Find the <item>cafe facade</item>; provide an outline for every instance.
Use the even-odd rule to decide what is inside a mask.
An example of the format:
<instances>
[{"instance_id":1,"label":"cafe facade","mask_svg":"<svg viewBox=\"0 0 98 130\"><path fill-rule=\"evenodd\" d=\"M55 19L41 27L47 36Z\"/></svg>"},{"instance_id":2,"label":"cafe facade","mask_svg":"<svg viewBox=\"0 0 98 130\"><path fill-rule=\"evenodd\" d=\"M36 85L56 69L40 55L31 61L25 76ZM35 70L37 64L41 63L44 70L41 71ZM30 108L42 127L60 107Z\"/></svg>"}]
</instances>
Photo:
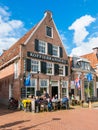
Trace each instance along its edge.
<instances>
[{"instance_id":1,"label":"cafe facade","mask_svg":"<svg viewBox=\"0 0 98 130\"><path fill-rule=\"evenodd\" d=\"M69 60L66 51L57 29L52 17L52 13L50 11L46 11L42 20L29 31L21 38L0 56L0 102L6 104L9 98L13 97L17 99L28 97L30 95L38 96L42 95L44 90L48 92L51 97L55 96L56 93L59 99L63 97L65 95L69 96L69 73L70 75Z\"/></svg>"},{"instance_id":2,"label":"cafe facade","mask_svg":"<svg viewBox=\"0 0 98 130\"><path fill-rule=\"evenodd\" d=\"M75 95L75 97L79 100L87 100L87 98L92 97L96 97L97 93L96 92L96 73L94 69L91 64L90 60L87 60L89 59L83 57L73 56L71 59L71 70L70 85L70 90L71 94Z\"/></svg>"}]
</instances>

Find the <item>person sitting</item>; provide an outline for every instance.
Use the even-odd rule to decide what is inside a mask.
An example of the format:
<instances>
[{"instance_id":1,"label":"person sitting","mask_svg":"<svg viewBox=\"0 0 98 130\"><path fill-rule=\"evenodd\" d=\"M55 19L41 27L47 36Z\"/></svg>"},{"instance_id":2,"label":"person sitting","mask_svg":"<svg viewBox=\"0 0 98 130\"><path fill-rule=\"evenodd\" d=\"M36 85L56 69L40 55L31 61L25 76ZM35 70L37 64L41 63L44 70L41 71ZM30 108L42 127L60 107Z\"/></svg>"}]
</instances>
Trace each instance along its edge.
<instances>
[{"instance_id":1,"label":"person sitting","mask_svg":"<svg viewBox=\"0 0 98 130\"><path fill-rule=\"evenodd\" d=\"M44 92L44 96L47 98L51 97L49 95L45 90Z\"/></svg>"},{"instance_id":2,"label":"person sitting","mask_svg":"<svg viewBox=\"0 0 98 130\"><path fill-rule=\"evenodd\" d=\"M40 110L40 100L38 96L36 96L35 101L35 111L37 114Z\"/></svg>"},{"instance_id":3,"label":"person sitting","mask_svg":"<svg viewBox=\"0 0 98 130\"><path fill-rule=\"evenodd\" d=\"M67 109L69 108L69 100L66 95L62 98L62 107L63 107Z\"/></svg>"}]
</instances>

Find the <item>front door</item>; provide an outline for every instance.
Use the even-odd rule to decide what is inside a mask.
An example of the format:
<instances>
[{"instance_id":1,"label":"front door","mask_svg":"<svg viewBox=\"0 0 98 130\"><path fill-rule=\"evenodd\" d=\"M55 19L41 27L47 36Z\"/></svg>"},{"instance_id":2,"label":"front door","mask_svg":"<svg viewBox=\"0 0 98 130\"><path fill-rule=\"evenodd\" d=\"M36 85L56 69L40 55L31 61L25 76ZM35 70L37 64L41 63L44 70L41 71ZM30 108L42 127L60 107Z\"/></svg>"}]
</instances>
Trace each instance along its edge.
<instances>
[{"instance_id":1,"label":"front door","mask_svg":"<svg viewBox=\"0 0 98 130\"><path fill-rule=\"evenodd\" d=\"M52 97L56 95L57 94L58 96L58 86L52 86Z\"/></svg>"}]
</instances>

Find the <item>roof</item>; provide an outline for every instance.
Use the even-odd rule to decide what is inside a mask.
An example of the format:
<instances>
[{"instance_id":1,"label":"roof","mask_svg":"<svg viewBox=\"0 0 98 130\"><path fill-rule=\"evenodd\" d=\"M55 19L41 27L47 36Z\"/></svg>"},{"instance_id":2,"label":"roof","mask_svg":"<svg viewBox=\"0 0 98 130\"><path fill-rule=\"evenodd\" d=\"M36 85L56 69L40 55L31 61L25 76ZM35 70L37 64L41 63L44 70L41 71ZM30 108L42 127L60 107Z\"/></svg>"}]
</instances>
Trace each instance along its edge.
<instances>
[{"instance_id":1,"label":"roof","mask_svg":"<svg viewBox=\"0 0 98 130\"><path fill-rule=\"evenodd\" d=\"M89 60L92 67L95 68L96 68L96 66L98 63L98 61L95 53L91 53L87 54L82 56L80 56Z\"/></svg>"},{"instance_id":2,"label":"roof","mask_svg":"<svg viewBox=\"0 0 98 130\"><path fill-rule=\"evenodd\" d=\"M4 52L0 57L0 66L4 64L8 61L12 59L16 56L19 55L20 49L20 45L22 45L29 37L36 27L38 25L35 26L21 38L7 50L5 51Z\"/></svg>"}]
</instances>

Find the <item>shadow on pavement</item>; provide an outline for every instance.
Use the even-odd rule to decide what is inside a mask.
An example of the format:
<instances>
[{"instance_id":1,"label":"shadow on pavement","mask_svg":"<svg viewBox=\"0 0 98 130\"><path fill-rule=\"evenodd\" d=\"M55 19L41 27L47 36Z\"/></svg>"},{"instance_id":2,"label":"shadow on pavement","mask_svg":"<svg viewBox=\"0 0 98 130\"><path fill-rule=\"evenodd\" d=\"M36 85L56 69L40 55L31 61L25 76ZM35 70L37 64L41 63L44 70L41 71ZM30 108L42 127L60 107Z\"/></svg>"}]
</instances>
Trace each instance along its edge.
<instances>
[{"instance_id":1,"label":"shadow on pavement","mask_svg":"<svg viewBox=\"0 0 98 130\"><path fill-rule=\"evenodd\" d=\"M28 130L32 128L34 128L41 125L46 124L52 121L58 121L62 119L60 118L52 118L52 120L40 123L29 127L22 128L19 130Z\"/></svg>"},{"instance_id":2,"label":"shadow on pavement","mask_svg":"<svg viewBox=\"0 0 98 130\"><path fill-rule=\"evenodd\" d=\"M26 120L24 121L23 119L22 121L18 121L10 123L5 124L0 126L0 128L6 128L14 126L18 124L30 121L31 120Z\"/></svg>"},{"instance_id":3,"label":"shadow on pavement","mask_svg":"<svg viewBox=\"0 0 98 130\"><path fill-rule=\"evenodd\" d=\"M13 113L17 111L20 111L16 109L14 110L12 110L8 109L7 105L1 104L0 105L0 116L2 116L8 114Z\"/></svg>"}]
</instances>

